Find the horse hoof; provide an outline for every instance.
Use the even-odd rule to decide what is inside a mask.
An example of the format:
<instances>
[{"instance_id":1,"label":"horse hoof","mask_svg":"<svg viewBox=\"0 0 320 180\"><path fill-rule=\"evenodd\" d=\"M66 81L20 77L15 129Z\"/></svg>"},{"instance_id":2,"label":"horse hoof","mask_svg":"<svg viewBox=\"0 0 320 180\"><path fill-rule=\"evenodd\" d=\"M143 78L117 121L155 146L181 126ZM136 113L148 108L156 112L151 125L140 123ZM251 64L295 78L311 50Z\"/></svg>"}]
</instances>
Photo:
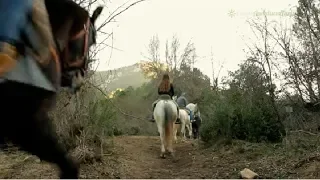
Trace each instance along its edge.
<instances>
[{"instance_id":1,"label":"horse hoof","mask_svg":"<svg viewBox=\"0 0 320 180\"><path fill-rule=\"evenodd\" d=\"M75 161L69 157L67 155L67 159L68 161L63 165L67 165L62 169L61 170L60 175L60 179L79 179L79 170L80 166L79 162Z\"/></svg>"},{"instance_id":2,"label":"horse hoof","mask_svg":"<svg viewBox=\"0 0 320 180\"><path fill-rule=\"evenodd\" d=\"M161 153L160 156L161 159L165 159L166 158L164 153Z\"/></svg>"}]
</instances>

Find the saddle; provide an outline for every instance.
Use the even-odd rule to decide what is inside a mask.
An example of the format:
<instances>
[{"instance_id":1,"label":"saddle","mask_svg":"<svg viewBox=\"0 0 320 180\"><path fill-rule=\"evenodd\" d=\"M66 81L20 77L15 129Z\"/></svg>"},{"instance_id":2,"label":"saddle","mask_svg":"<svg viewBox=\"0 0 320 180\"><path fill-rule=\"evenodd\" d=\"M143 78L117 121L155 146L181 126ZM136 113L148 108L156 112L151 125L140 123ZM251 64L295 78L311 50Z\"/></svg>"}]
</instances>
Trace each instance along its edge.
<instances>
[{"instance_id":1,"label":"saddle","mask_svg":"<svg viewBox=\"0 0 320 180\"><path fill-rule=\"evenodd\" d=\"M172 100L170 95L164 94L161 95L157 98L160 100Z\"/></svg>"}]
</instances>

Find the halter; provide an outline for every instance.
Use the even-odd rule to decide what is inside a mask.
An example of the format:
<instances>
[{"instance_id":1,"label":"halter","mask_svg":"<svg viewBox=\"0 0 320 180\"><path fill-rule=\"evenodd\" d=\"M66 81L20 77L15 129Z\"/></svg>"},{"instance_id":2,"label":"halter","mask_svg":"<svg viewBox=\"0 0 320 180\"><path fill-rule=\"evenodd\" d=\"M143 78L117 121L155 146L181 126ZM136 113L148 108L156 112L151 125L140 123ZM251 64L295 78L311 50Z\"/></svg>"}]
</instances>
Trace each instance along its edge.
<instances>
[{"instance_id":1,"label":"halter","mask_svg":"<svg viewBox=\"0 0 320 180\"><path fill-rule=\"evenodd\" d=\"M65 48L64 56L66 60L64 63L64 69L75 68L80 68L83 70L84 70L82 66L85 65L85 61L86 55L89 49L88 48L88 44L90 25L90 20L88 17L86 24L85 23L83 29L79 31L76 35L72 36L69 40L69 42L75 41L83 37L84 35L84 42L83 49L83 53L81 57L70 63L68 60L69 54L69 47L68 44Z\"/></svg>"}]
</instances>

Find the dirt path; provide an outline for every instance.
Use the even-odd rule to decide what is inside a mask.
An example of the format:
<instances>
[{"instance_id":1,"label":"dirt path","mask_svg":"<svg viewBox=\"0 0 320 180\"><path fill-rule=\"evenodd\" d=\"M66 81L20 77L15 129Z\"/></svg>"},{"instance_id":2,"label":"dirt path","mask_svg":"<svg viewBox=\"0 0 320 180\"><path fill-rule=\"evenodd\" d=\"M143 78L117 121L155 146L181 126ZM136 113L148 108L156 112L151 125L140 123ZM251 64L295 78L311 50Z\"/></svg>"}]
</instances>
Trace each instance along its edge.
<instances>
[{"instance_id":1,"label":"dirt path","mask_svg":"<svg viewBox=\"0 0 320 180\"><path fill-rule=\"evenodd\" d=\"M205 175L212 170L208 167L203 167L203 161L210 161L211 157L203 155L197 150L197 146L195 141L191 141L181 142L175 145L175 150L177 151L176 156L176 161L174 161L170 158L164 159L159 158L160 152L160 142L159 137L135 136L131 136L130 138L126 137L118 137L115 142L115 146L118 148L118 152L119 162L121 162L120 170L121 178L202 178L209 177ZM200 157L202 161L197 161Z\"/></svg>"},{"instance_id":2,"label":"dirt path","mask_svg":"<svg viewBox=\"0 0 320 180\"><path fill-rule=\"evenodd\" d=\"M312 161L301 164L298 166L296 165L311 154L305 154L301 155L293 154L283 147L274 145L256 144L252 144L243 142L239 143L235 143L214 149L215 148L204 149L200 147L197 141L189 140L175 144L176 156L176 160L159 158L160 148L160 142L159 137L139 136L122 136L113 138L113 143L112 153L104 155L102 162L98 163L82 165L80 178L197 178L239 178L239 171L246 167L258 173L264 178L319 178L319 163L315 157ZM23 153L6 154L2 152L0 154L0 178L59 178L56 169L48 163L38 161L31 156Z\"/></svg>"}]
</instances>

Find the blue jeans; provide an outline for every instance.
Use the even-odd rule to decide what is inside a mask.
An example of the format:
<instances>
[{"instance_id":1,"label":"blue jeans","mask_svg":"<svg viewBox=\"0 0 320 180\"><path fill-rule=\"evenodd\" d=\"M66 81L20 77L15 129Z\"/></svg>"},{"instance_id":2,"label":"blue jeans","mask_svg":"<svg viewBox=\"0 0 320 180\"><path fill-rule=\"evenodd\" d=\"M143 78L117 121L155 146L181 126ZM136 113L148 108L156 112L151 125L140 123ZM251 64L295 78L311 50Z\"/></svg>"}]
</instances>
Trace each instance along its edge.
<instances>
[{"instance_id":1,"label":"blue jeans","mask_svg":"<svg viewBox=\"0 0 320 180\"><path fill-rule=\"evenodd\" d=\"M33 0L0 0L0 20L1 24L0 33L0 41L9 43L14 45L17 43L22 43L21 34L22 31L26 26L28 22L28 13L32 12Z\"/></svg>"}]
</instances>

